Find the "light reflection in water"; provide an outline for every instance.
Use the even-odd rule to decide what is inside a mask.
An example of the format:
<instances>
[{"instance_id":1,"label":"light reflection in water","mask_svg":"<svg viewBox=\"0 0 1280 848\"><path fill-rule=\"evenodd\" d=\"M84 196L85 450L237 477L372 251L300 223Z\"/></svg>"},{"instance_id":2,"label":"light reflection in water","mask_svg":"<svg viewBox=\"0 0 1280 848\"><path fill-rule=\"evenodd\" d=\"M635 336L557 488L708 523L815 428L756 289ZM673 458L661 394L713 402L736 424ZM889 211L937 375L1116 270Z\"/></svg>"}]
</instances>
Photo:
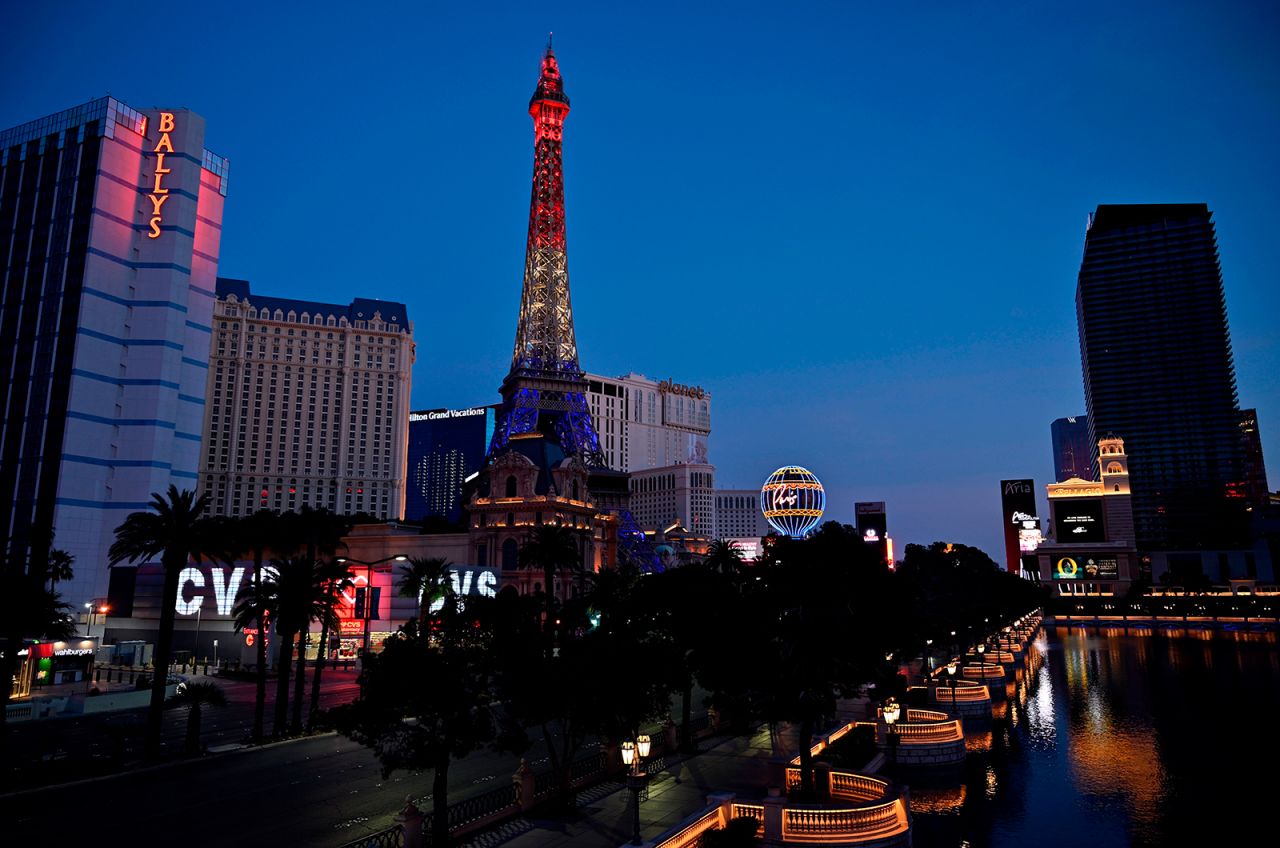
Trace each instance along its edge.
<instances>
[{"instance_id":1,"label":"light reflection in water","mask_svg":"<svg viewBox=\"0 0 1280 848\"><path fill-rule=\"evenodd\" d=\"M1029 845L1081 845L1092 848L1246 844L1257 819L1227 811L1274 809L1274 781L1251 779L1256 764L1280 760L1280 733L1272 730L1272 717L1280 713L1280 654L1275 633L1219 632L1192 626L1166 630L1158 627L1050 628L1025 652L1026 672L1008 705L1006 717L984 726L966 726L967 757L959 792L947 796L941 787L931 787L914 807L917 846L1024 848ZM1253 721L1223 722L1218 717L1222 703L1237 703Z\"/></svg>"}]
</instances>

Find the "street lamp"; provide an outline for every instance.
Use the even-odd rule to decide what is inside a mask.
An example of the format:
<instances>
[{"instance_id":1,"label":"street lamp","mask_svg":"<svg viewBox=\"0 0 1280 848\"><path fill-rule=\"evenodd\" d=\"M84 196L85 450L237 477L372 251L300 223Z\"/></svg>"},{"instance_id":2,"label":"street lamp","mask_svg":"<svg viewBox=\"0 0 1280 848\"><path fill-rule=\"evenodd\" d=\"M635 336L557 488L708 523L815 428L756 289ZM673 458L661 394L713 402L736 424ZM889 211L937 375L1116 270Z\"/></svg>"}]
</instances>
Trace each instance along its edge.
<instances>
[{"instance_id":1,"label":"street lamp","mask_svg":"<svg viewBox=\"0 0 1280 848\"><path fill-rule=\"evenodd\" d=\"M362 660L369 654L371 637L370 626L373 596L372 574L375 570L389 572L391 568L390 564L383 568L377 567L393 562L403 562L409 559L407 555L399 554L372 561L366 561L345 557L337 557L335 562L365 567L366 573L365 601L363 611L363 637ZM320 646L327 658L328 646Z\"/></svg>"},{"instance_id":2,"label":"street lamp","mask_svg":"<svg viewBox=\"0 0 1280 848\"><path fill-rule=\"evenodd\" d=\"M956 681L955 676L957 669L957 661L952 661L947 664L946 670L948 675L948 680L952 693L952 699L953 715L956 711Z\"/></svg>"},{"instance_id":3,"label":"street lamp","mask_svg":"<svg viewBox=\"0 0 1280 848\"><path fill-rule=\"evenodd\" d=\"M651 738L643 733L634 741L624 741L620 746L623 763L629 769L626 782L633 795L633 806L634 812L632 845L641 845L639 804L640 800L640 793L648 776L640 769L641 761L649 756L651 749Z\"/></svg>"},{"instance_id":4,"label":"street lamp","mask_svg":"<svg viewBox=\"0 0 1280 848\"><path fill-rule=\"evenodd\" d=\"M895 725L900 716L900 705L892 698L885 703L882 711L887 727L887 739L890 756L890 768L896 767L896 755L895 751L898 740Z\"/></svg>"},{"instance_id":5,"label":"street lamp","mask_svg":"<svg viewBox=\"0 0 1280 848\"><path fill-rule=\"evenodd\" d=\"M976 649L980 660L980 677L985 679L985 671L984 660L985 644L979 644Z\"/></svg>"}]
</instances>

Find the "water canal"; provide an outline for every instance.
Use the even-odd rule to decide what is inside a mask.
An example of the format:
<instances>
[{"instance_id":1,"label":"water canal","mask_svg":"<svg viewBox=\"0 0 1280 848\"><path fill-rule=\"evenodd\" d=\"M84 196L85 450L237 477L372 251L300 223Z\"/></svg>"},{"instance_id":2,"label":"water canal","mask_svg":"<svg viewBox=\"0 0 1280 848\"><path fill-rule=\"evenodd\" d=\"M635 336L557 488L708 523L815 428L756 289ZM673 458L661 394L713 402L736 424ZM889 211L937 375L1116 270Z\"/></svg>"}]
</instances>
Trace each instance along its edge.
<instances>
[{"instance_id":1,"label":"water canal","mask_svg":"<svg viewBox=\"0 0 1280 848\"><path fill-rule=\"evenodd\" d=\"M911 782L916 848L1030 848L1268 844L1280 798L1280 659L1276 634L1198 630L1047 626L1032 649L1041 655L1017 684L1004 716L985 728L966 728L970 754L960 775Z\"/></svg>"}]
</instances>

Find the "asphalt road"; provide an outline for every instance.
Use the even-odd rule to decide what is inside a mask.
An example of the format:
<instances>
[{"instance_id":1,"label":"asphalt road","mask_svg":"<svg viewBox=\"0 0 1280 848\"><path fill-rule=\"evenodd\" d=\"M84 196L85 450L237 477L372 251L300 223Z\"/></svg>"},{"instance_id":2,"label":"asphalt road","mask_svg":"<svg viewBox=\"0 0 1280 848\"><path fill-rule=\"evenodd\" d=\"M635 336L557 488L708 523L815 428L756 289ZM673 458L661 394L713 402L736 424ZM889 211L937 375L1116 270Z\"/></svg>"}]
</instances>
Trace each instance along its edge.
<instances>
[{"instance_id":1,"label":"asphalt road","mask_svg":"<svg viewBox=\"0 0 1280 848\"><path fill-rule=\"evenodd\" d=\"M400 772L385 780L372 751L337 735L310 737L94 778L93 765L108 766L111 761L102 752L120 743L112 726L128 720L130 758L141 752L140 713L124 717L63 720L14 724L16 742L27 747L24 760L35 750L60 751L66 755L46 764L48 770L16 785L34 786L40 776L89 781L0 795L0 844L7 846L46 845L55 832L80 834L67 840L102 846L155 844L172 839L187 845L300 846L334 847L389 826L408 794L429 807L433 773L413 775ZM451 803L509 785L518 757L483 750L452 764L449 779ZM202 739L210 747L244 741L252 724L253 683L226 683L230 706L223 710L206 710ZM349 701L356 694L355 673L326 673L322 706ZM182 747L187 712L181 708L167 713L163 736L168 751ZM541 738L533 732L526 760L538 772L548 767Z\"/></svg>"},{"instance_id":2,"label":"asphalt road","mask_svg":"<svg viewBox=\"0 0 1280 848\"><path fill-rule=\"evenodd\" d=\"M102 778L72 786L54 786L17 795L0 796L0 811L5 845L45 845L55 831L74 828L89 845L100 846L154 844L173 837L186 845L287 846L339 846L360 836L389 826L408 794L419 800L431 792L432 774L383 776L371 751L340 736L326 735L249 749ZM514 756L481 752L455 763L450 770L450 801L456 801L506 785L519 762ZM541 756L540 744L529 752L535 759Z\"/></svg>"}]
</instances>

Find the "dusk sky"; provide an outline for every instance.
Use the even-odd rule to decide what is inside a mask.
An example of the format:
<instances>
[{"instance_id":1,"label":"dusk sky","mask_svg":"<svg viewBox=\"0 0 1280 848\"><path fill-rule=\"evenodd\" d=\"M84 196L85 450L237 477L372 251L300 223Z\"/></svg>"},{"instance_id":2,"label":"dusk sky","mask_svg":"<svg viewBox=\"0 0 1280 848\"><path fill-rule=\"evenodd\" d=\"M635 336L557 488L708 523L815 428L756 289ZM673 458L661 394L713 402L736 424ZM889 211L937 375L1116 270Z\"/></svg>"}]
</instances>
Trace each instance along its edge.
<instances>
[{"instance_id":1,"label":"dusk sky","mask_svg":"<svg viewBox=\"0 0 1280 848\"><path fill-rule=\"evenodd\" d=\"M417 408L490 404L509 365L519 302L533 155L528 103L549 29L572 103L564 143L570 274L582 367L613 376L633 371L704 387L713 394L711 454L720 487L757 487L777 465L805 464L828 486L828 518L852 522L854 500L887 500L890 533L899 543L953 540L1002 556L998 479L1033 476L1041 493L1052 474L1049 421L1085 411L1073 296L1088 215L1099 203L1208 202L1217 226L1241 406L1257 406L1272 489L1280 485L1280 212L1280 7L1267 3L641 3L628 13L600 3L381 4L301 5L288 14L265 2L173 5L72 2L20 4L7 15L0 59L0 128L13 126L109 93L134 107L186 106L207 118L206 146L231 160L219 273L248 280L262 294L344 302L357 295L407 302L417 344L412 401Z\"/></svg>"}]
</instances>

